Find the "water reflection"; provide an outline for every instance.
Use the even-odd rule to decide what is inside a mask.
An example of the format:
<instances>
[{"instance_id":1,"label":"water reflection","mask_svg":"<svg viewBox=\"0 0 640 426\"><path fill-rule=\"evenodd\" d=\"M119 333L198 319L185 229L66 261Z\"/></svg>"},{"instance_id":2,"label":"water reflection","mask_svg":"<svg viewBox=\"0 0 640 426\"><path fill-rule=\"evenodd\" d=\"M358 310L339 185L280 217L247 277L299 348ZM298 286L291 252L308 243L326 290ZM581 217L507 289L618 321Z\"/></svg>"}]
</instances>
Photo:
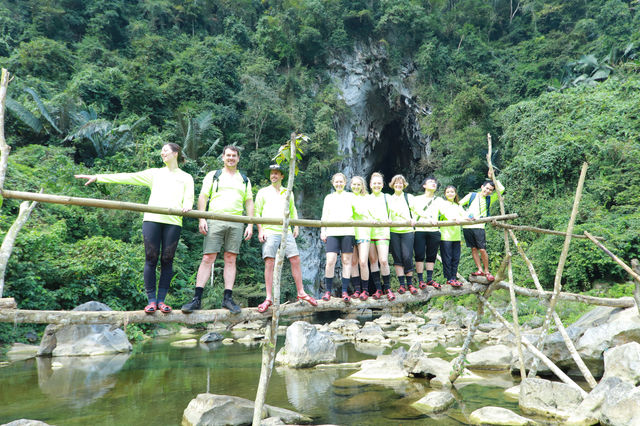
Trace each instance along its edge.
<instances>
[{"instance_id":1,"label":"water reflection","mask_svg":"<svg viewBox=\"0 0 640 426\"><path fill-rule=\"evenodd\" d=\"M284 378L287 397L289 402L298 410L302 412L313 412L320 408L319 404L324 399L324 395L330 391L334 381L344 373L334 369L297 369L281 366L276 368L276 372Z\"/></svg>"},{"instance_id":2,"label":"water reflection","mask_svg":"<svg viewBox=\"0 0 640 426\"><path fill-rule=\"evenodd\" d=\"M115 374L121 370L129 357L129 352L109 355L86 357L75 357L37 358L38 382L41 391L49 397L56 400L65 401L73 407L78 408L86 406L101 398L113 388L117 382Z\"/></svg>"}]
</instances>

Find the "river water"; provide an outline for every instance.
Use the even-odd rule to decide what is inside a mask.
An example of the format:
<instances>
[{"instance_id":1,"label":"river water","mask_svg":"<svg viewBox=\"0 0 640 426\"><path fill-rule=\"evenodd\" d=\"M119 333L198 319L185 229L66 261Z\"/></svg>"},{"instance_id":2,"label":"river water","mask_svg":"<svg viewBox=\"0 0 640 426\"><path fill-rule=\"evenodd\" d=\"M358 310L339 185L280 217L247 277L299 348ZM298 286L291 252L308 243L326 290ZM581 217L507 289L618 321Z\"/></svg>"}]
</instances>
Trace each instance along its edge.
<instances>
[{"instance_id":1,"label":"river water","mask_svg":"<svg viewBox=\"0 0 640 426\"><path fill-rule=\"evenodd\" d=\"M14 362L0 369L0 424L22 418L37 419L53 425L101 425L180 424L183 412L190 400L200 393L227 394L254 400L260 372L261 349L259 345L232 344L228 345L217 343L186 348L170 346L170 342L178 337L157 339L135 345L133 353L99 357L72 357L40 358ZM277 367L272 377L266 403L311 415L315 424L422 425L465 424L468 416L473 410L488 405L505 407L519 413L517 402L506 401L503 394L505 389L516 384L515 379L508 373L487 374L483 385L471 384L457 388L458 403L444 415L429 417L408 406L430 390L425 379L411 379L380 384L359 384L343 379L355 371L346 369L316 369L296 370ZM351 362L374 358L383 349L374 347L356 347L348 343L338 346L338 362Z\"/></svg>"}]
</instances>

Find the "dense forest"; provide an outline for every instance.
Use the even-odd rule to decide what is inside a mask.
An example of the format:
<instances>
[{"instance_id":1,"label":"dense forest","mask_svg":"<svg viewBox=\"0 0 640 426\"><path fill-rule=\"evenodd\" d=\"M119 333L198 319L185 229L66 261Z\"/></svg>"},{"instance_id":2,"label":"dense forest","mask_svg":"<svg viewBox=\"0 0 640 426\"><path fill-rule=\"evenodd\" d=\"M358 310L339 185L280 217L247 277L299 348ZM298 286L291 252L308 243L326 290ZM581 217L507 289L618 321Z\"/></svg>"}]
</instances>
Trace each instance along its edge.
<instances>
[{"instance_id":1,"label":"dense forest","mask_svg":"<svg viewBox=\"0 0 640 426\"><path fill-rule=\"evenodd\" d=\"M0 5L0 64L16 76L10 84L6 136L12 149L5 189L146 202L147 189L117 185L85 187L73 178L74 173L122 172L161 166L159 150L166 141L182 144L188 159L183 168L193 175L197 192L206 172L221 165L219 156L222 146L233 143L243 149L240 164L257 188L268 183L263 171L293 129L309 136L294 191L305 194L299 209L304 217L317 219L322 198L330 189L329 179L346 153L340 152L336 123L349 112L326 70L330 60L353 52L355 45L375 45L384 53L383 72L392 77L401 69L410 69L413 96L429 113L420 118L420 130L432 144L428 167L442 182L457 184L462 193L476 188L486 173L486 133L492 133L501 180L507 188L507 209L520 215L518 223L563 230L568 219L580 166L586 160L590 165L576 232L588 231L607 238L607 246L627 260L640 254L640 168L636 165L640 154L640 4L635 0L271 0L4 0ZM115 309L139 309L143 306L141 217L138 213L41 204L20 234L8 270L4 297L15 297L21 309L69 309L86 300L101 300ZM625 274L592 244L574 240L564 277L565 288L571 291L589 291L596 282L624 282ZM202 244L195 220L186 220L176 259L169 304L179 305L190 298ZM254 306L263 296L259 244L256 238L244 245L238 262L237 301ZM522 234L523 241L544 285L551 288L562 238ZM0 215L0 238L14 220L19 202L5 199ZM209 304L221 299L221 276L215 276L216 286L206 288ZM502 233L489 229L491 251L500 252ZM0 330L0 340L19 338L22 331L8 327ZM516 277L521 285L528 282L524 267L516 262ZM290 282L284 294L294 291Z\"/></svg>"}]
</instances>

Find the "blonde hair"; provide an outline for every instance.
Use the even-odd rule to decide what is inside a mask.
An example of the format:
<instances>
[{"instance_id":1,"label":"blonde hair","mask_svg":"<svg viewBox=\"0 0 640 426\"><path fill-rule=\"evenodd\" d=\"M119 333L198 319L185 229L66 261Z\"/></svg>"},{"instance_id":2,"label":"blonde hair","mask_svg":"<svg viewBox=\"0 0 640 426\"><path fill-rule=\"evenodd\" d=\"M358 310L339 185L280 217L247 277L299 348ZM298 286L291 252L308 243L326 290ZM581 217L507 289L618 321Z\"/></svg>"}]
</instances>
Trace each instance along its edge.
<instances>
[{"instance_id":1,"label":"blonde hair","mask_svg":"<svg viewBox=\"0 0 640 426\"><path fill-rule=\"evenodd\" d=\"M336 173L332 176L330 181L333 185L335 178L340 176L341 177L344 179L346 185L347 180L346 176L341 172L337 172L339 173Z\"/></svg>"},{"instance_id":2,"label":"blonde hair","mask_svg":"<svg viewBox=\"0 0 640 426\"><path fill-rule=\"evenodd\" d=\"M384 184L384 177L382 173L378 172L373 172L370 177L369 183L371 186L371 181L375 178L380 178Z\"/></svg>"},{"instance_id":3,"label":"blonde hair","mask_svg":"<svg viewBox=\"0 0 640 426\"><path fill-rule=\"evenodd\" d=\"M351 179L351 183L355 182L353 181L358 181L362 184L360 194L365 195L369 194L366 186L366 183L363 177L359 176L353 176Z\"/></svg>"},{"instance_id":4,"label":"blonde hair","mask_svg":"<svg viewBox=\"0 0 640 426\"><path fill-rule=\"evenodd\" d=\"M394 189L395 184L399 181L402 181L403 183L403 189L407 187L408 185L408 183L406 179L403 175L399 174L396 174L391 180L389 184L389 187L393 189Z\"/></svg>"}]
</instances>

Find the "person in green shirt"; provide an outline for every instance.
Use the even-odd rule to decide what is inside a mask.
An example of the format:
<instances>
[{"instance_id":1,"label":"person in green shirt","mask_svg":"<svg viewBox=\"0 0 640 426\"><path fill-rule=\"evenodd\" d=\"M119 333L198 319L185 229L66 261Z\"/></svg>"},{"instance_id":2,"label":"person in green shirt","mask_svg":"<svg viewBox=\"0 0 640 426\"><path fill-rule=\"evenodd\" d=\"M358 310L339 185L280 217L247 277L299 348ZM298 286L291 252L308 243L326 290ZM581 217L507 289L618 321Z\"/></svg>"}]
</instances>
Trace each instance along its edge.
<instances>
[{"instance_id":1,"label":"person in green shirt","mask_svg":"<svg viewBox=\"0 0 640 426\"><path fill-rule=\"evenodd\" d=\"M418 278L419 288L424 289L428 286L432 286L437 289L441 288L440 284L433 280L433 273L441 238L441 231L437 228L433 228L417 227L415 233L414 248L416 271ZM416 219L418 223L435 223L438 219L438 213L440 209L445 201L440 197L435 195L438 183L435 177L430 176L423 181L424 194L414 197L414 201L416 206ZM424 275L425 265L427 274L425 282Z\"/></svg>"},{"instance_id":2,"label":"person in green shirt","mask_svg":"<svg viewBox=\"0 0 640 426\"><path fill-rule=\"evenodd\" d=\"M173 270L172 266L182 227L182 216L176 216L153 213L144 213L142 229L145 251L145 262L143 275L148 304L143 310L150 315L158 309L165 314L171 312L171 307L164 303L173 275ZM179 209L186 212L192 209L194 198L194 186L192 176L178 168L178 163L181 158L181 149L177 144L169 143L162 146L161 157L165 165L165 168L154 168L134 173L126 173L87 175L79 174L74 177L87 180L85 186L95 182L102 183L114 183L146 186L151 189L148 205L156 207ZM161 264L161 270L156 293L156 267L159 259Z\"/></svg>"},{"instance_id":3,"label":"person in green shirt","mask_svg":"<svg viewBox=\"0 0 640 426\"><path fill-rule=\"evenodd\" d=\"M189 313L201 308L201 299L204 287L212 274L214 262L219 252L224 246L224 267L223 271L224 289L222 306L234 314L241 313L241 308L233 301L232 292L236 275L236 261L241 245L242 239L249 240L253 234L253 225L249 223L245 227L243 223L215 220L207 220L199 218L199 232L205 236L203 247L203 257L197 272L195 293L193 299L181 307L182 313ZM245 208L248 216L253 218L254 206L250 180L236 168L241 157L238 148L232 145L224 146L222 157L224 166L221 170L211 171L205 176L198 200L198 210L205 210L208 205L209 212L241 216Z\"/></svg>"},{"instance_id":4,"label":"person in green shirt","mask_svg":"<svg viewBox=\"0 0 640 426\"><path fill-rule=\"evenodd\" d=\"M390 289L390 268L388 259L389 251L390 229L387 227L375 227L371 229L371 241L369 253L370 277L375 289L371 295L372 298L378 300L383 296L383 289ZM372 192L368 196L368 201L369 215L372 220L378 222L391 222L387 197L382 191L384 184L384 176L379 172L374 172L370 177L369 184ZM390 297L387 293L389 297L395 298L392 292Z\"/></svg>"},{"instance_id":5,"label":"person in green shirt","mask_svg":"<svg viewBox=\"0 0 640 426\"><path fill-rule=\"evenodd\" d=\"M368 262L371 233L372 228L366 227L355 227L355 242L354 251L352 256L351 275L351 282L354 288L353 298L365 301L369 298L369 269ZM353 176L351 179L351 191L355 198L354 203L356 214L356 219L367 221L370 219L368 205L369 199L365 180L360 176Z\"/></svg>"},{"instance_id":6,"label":"person in green shirt","mask_svg":"<svg viewBox=\"0 0 640 426\"><path fill-rule=\"evenodd\" d=\"M330 301L338 254L341 254L342 275L341 279L342 287L342 300L348 303L351 299L348 293L348 286L350 282L352 257L355 240L355 231L353 227L322 227L320 237L325 244L326 258L325 273L324 277L325 291L322 297L323 301ZM347 180L343 173L335 173L331 180L335 191L327 195L324 200L321 220L332 222L346 222L353 221L355 217L354 202L354 197L352 193L344 191Z\"/></svg>"},{"instance_id":7,"label":"person in green shirt","mask_svg":"<svg viewBox=\"0 0 640 426\"><path fill-rule=\"evenodd\" d=\"M390 241L391 251L394 262L394 267L399 283L398 293L403 294L408 290L411 294L416 294L417 290L412 284L413 267L414 228L410 226L401 226L390 228ZM403 175L395 175L392 179L389 185L395 192L389 197L388 204L391 218L393 222L415 222L414 214L415 208L413 195L404 193L404 189L408 186L408 182ZM395 299L390 289L387 292L389 300ZM404 286L408 285L408 289Z\"/></svg>"},{"instance_id":8,"label":"person in green shirt","mask_svg":"<svg viewBox=\"0 0 640 426\"><path fill-rule=\"evenodd\" d=\"M461 287L462 283L457 280L457 274L461 251L461 240L462 234L460 225L440 227L441 234L440 251L442 260L443 272L447 284L453 287ZM454 221L457 223L467 218L464 209L458 203L459 198L455 186L450 185L445 188L445 202L441 208L439 214L439 220L446 221Z\"/></svg>"},{"instance_id":9,"label":"person in green shirt","mask_svg":"<svg viewBox=\"0 0 640 426\"><path fill-rule=\"evenodd\" d=\"M485 223L478 223L480 224L466 225L463 228L464 237L467 246L471 248L473 260L477 267L477 271L471 274L473 276L485 276L489 282L494 281L494 277L489 271L489 259L486 247ZM480 191L467 194L460 202L460 206L466 206L470 217L474 219L490 216L490 206L498 201L498 193L502 194L506 190L500 182L496 180L497 187L495 188L492 180L488 180L483 183ZM488 171L488 178L492 179L491 171ZM495 192L496 188L498 192Z\"/></svg>"},{"instance_id":10,"label":"person in green shirt","mask_svg":"<svg viewBox=\"0 0 640 426\"><path fill-rule=\"evenodd\" d=\"M283 169L278 165L271 165L268 170L271 185L259 190L256 196L255 205L255 217L284 218L283 206L285 205L287 189L282 187L282 181L285 175ZM276 254L281 242L283 225L258 224L258 238L262 244L262 256L265 262L265 274L266 300L258 306L258 312L264 313L273 303L272 288L274 267ZM303 285L299 253L295 239L299 233L299 227L295 226L287 235L285 254L290 262L292 275L297 289L297 299L308 303L313 306L317 306L316 300L305 292ZM295 206L293 193L291 195L289 205L289 217L297 220L297 211Z\"/></svg>"}]
</instances>

